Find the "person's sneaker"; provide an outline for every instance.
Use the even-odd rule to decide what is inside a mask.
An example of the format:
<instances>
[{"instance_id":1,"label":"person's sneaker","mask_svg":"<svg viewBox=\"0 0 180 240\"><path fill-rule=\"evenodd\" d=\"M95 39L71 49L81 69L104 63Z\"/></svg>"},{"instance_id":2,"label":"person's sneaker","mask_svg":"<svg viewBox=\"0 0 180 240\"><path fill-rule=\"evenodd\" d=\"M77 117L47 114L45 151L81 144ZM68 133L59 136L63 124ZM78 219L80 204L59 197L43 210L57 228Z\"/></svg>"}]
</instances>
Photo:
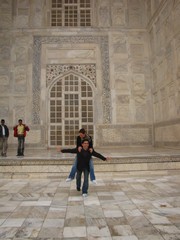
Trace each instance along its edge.
<instances>
[{"instance_id":1,"label":"person's sneaker","mask_svg":"<svg viewBox=\"0 0 180 240\"><path fill-rule=\"evenodd\" d=\"M97 184L96 180L92 180L93 185L94 184Z\"/></svg>"},{"instance_id":2,"label":"person's sneaker","mask_svg":"<svg viewBox=\"0 0 180 240\"><path fill-rule=\"evenodd\" d=\"M81 189L77 187L77 191L81 191Z\"/></svg>"},{"instance_id":3,"label":"person's sneaker","mask_svg":"<svg viewBox=\"0 0 180 240\"><path fill-rule=\"evenodd\" d=\"M74 179L68 178L67 177L66 182L69 182L73 180Z\"/></svg>"},{"instance_id":4,"label":"person's sneaker","mask_svg":"<svg viewBox=\"0 0 180 240\"><path fill-rule=\"evenodd\" d=\"M83 197L87 197L89 195L87 193L83 193L82 195Z\"/></svg>"}]
</instances>

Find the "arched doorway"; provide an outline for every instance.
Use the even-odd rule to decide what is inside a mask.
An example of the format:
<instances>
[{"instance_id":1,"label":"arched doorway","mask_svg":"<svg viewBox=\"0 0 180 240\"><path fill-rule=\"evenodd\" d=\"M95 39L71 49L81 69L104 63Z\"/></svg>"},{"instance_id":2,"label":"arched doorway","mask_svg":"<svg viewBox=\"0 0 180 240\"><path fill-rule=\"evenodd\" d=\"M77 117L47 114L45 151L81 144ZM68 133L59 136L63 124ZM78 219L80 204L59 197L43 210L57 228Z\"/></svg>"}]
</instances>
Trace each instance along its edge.
<instances>
[{"instance_id":1,"label":"arched doorway","mask_svg":"<svg viewBox=\"0 0 180 240\"><path fill-rule=\"evenodd\" d=\"M71 73L57 80L50 89L49 94L50 101L49 102L49 130L48 143L49 147L62 146L75 146L76 142L76 137L80 128L85 128L89 135L93 136L93 93L92 88L88 81L85 79L72 73Z\"/></svg>"}]
</instances>

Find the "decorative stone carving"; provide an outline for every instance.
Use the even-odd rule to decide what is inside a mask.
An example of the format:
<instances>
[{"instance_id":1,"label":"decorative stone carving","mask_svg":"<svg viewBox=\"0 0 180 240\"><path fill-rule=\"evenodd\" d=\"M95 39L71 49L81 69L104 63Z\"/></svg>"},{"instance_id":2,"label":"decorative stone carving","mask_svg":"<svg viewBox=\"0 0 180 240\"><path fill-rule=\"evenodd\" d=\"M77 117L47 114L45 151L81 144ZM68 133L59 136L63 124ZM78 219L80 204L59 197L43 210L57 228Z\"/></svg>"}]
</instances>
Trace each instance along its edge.
<instances>
[{"instance_id":1,"label":"decorative stone carving","mask_svg":"<svg viewBox=\"0 0 180 240\"><path fill-rule=\"evenodd\" d=\"M9 77L5 75L0 75L0 85L9 85Z\"/></svg>"},{"instance_id":2,"label":"decorative stone carving","mask_svg":"<svg viewBox=\"0 0 180 240\"><path fill-rule=\"evenodd\" d=\"M163 89L162 87L160 91L161 95L161 100L165 100L167 95L167 91L165 87Z\"/></svg>"},{"instance_id":3,"label":"decorative stone carving","mask_svg":"<svg viewBox=\"0 0 180 240\"><path fill-rule=\"evenodd\" d=\"M116 122L119 123L125 123L130 122L130 109L129 105L119 105L118 101L116 104Z\"/></svg>"},{"instance_id":4,"label":"decorative stone carving","mask_svg":"<svg viewBox=\"0 0 180 240\"><path fill-rule=\"evenodd\" d=\"M26 71L25 67L16 67L14 71L15 88L16 91L24 92L26 89Z\"/></svg>"},{"instance_id":5,"label":"decorative stone carving","mask_svg":"<svg viewBox=\"0 0 180 240\"><path fill-rule=\"evenodd\" d=\"M14 75L15 85L23 85L26 84L26 69L23 67L16 67L14 71ZM20 86L16 86L18 87Z\"/></svg>"},{"instance_id":6,"label":"decorative stone carving","mask_svg":"<svg viewBox=\"0 0 180 240\"><path fill-rule=\"evenodd\" d=\"M4 117L2 118L8 117L9 111L9 98L7 97L1 97L0 100L0 107L1 105L0 110L0 114L1 118Z\"/></svg>"},{"instance_id":7,"label":"decorative stone carving","mask_svg":"<svg viewBox=\"0 0 180 240\"><path fill-rule=\"evenodd\" d=\"M15 114L14 119L15 123L13 124L17 124L18 119L23 119L24 121L25 117L25 106L18 106L17 103L15 108L14 106L14 110Z\"/></svg>"},{"instance_id":8,"label":"decorative stone carving","mask_svg":"<svg viewBox=\"0 0 180 240\"><path fill-rule=\"evenodd\" d=\"M94 43L99 45L101 54L102 72L102 80L103 92L102 96L103 116L103 122L106 123L110 123L111 121L111 116L110 91L109 80L110 82L109 75L109 52L108 37L106 36L53 36L47 37L36 36L34 37L33 52L33 78L32 82L33 92L33 108L32 112L33 114L32 118L33 124L40 124L40 85L41 63L41 48L42 44L61 44L59 45L66 43L72 44L83 43Z\"/></svg>"},{"instance_id":9,"label":"decorative stone carving","mask_svg":"<svg viewBox=\"0 0 180 240\"><path fill-rule=\"evenodd\" d=\"M131 44L130 47L131 54L133 58L143 58L144 56L144 45L142 44Z\"/></svg>"},{"instance_id":10,"label":"decorative stone carving","mask_svg":"<svg viewBox=\"0 0 180 240\"><path fill-rule=\"evenodd\" d=\"M129 12L128 10L129 15L128 13L129 21L129 25L130 27L134 27L138 28L143 27L145 26L145 22L143 21L143 17L141 13L143 11L142 4L141 4L136 3L136 1L132 2L131 0L131 2L128 6L128 8Z\"/></svg>"},{"instance_id":11,"label":"decorative stone carving","mask_svg":"<svg viewBox=\"0 0 180 240\"><path fill-rule=\"evenodd\" d=\"M117 103L121 105L122 104L129 104L130 102L130 96L128 95L120 95L118 96L117 97Z\"/></svg>"},{"instance_id":12,"label":"decorative stone carving","mask_svg":"<svg viewBox=\"0 0 180 240\"><path fill-rule=\"evenodd\" d=\"M178 4L177 4L176 8L174 10L173 24L174 28L172 29L174 29L174 33L178 33L179 32L179 28L180 16L180 3Z\"/></svg>"},{"instance_id":13,"label":"decorative stone carving","mask_svg":"<svg viewBox=\"0 0 180 240\"><path fill-rule=\"evenodd\" d=\"M0 49L0 61L4 61L3 62L10 59L10 47L3 45Z\"/></svg>"},{"instance_id":14,"label":"decorative stone carving","mask_svg":"<svg viewBox=\"0 0 180 240\"><path fill-rule=\"evenodd\" d=\"M113 48L114 54L120 53L121 54L127 54L127 42L124 34L120 34L116 36L113 36Z\"/></svg>"},{"instance_id":15,"label":"decorative stone carving","mask_svg":"<svg viewBox=\"0 0 180 240\"><path fill-rule=\"evenodd\" d=\"M118 73L116 73L115 76L115 87L117 91L123 91L121 92L128 91L130 86L129 85L129 75L123 74L125 75Z\"/></svg>"},{"instance_id":16,"label":"decorative stone carving","mask_svg":"<svg viewBox=\"0 0 180 240\"><path fill-rule=\"evenodd\" d=\"M175 94L175 84L176 83L172 82L168 85L168 95L170 96L174 96Z\"/></svg>"},{"instance_id":17,"label":"decorative stone carving","mask_svg":"<svg viewBox=\"0 0 180 240\"><path fill-rule=\"evenodd\" d=\"M152 138L152 136L151 127L147 125L141 126L136 126L136 127L128 125L126 126L117 126L119 125L112 127L114 126L109 127L101 126L102 134L101 138L100 146L113 146L114 142L115 142L120 146L121 144L121 146L129 144L129 143L138 145L151 144ZM104 141L101 140L104 139ZM107 137L108 135L108 139Z\"/></svg>"},{"instance_id":18,"label":"decorative stone carving","mask_svg":"<svg viewBox=\"0 0 180 240\"><path fill-rule=\"evenodd\" d=\"M9 108L6 106L1 106L0 111L0 116L4 118L7 117L8 119L9 112Z\"/></svg>"},{"instance_id":19,"label":"decorative stone carving","mask_svg":"<svg viewBox=\"0 0 180 240\"><path fill-rule=\"evenodd\" d=\"M16 65L23 64L25 64L27 61L27 52L25 47L21 46L20 46L16 48L15 51L16 61Z\"/></svg>"},{"instance_id":20,"label":"decorative stone carving","mask_svg":"<svg viewBox=\"0 0 180 240\"><path fill-rule=\"evenodd\" d=\"M147 111L146 105L140 105L142 106L138 106L137 105L136 110L135 116L136 122L142 122L146 121Z\"/></svg>"},{"instance_id":21,"label":"decorative stone carving","mask_svg":"<svg viewBox=\"0 0 180 240\"><path fill-rule=\"evenodd\" d=\"M1 0L0 3L0 27L3 28L7 28L11 27L12 23L12 2L10 1Z\"/></svg>"},{"instance_id":22,"label":"decorative stone carving","mask_svg":"<svg viewBox=\"0 0 180 240\"><path fill-rule=\"evenodd\" d=\"M128 59L122 59L124 60L119 60L119 63L116 63L114 64L115 72L122 73L128 73Z\"/></svg>"},{"instance_id":23,"label":"decorative stone carving","mask_svg":"<svg viewBox=\"0 0 180 240\"><path fill-rule=\"evenodd\" d=\"M46 72L46 80L47 86L58 76L60 76L64 74L64 73L69 71L72 70L85 76L92 81L92 82L96 87L96 68L95 64L65 64L67 65L60 64L56 65L54 64L52 65L47 65Z\"/></svg>"},{"instance_id":24,"label":"decorative stone carving","mask_svg":"<svg viewBox=\"0 0 180 240\"><path fill-rule=\"evenodd\" d=\"M132 65L132 69L133 73L144 73L145 72L145 68L147 67L145 62L141 61L135 61L137 62L133 62Z\"/></svg>"},{"instance_id":25,"label":"decorative stone carving","mask_svg":"<svg viewBox=\"0 0 180 240\"><path fill-rule=\"evenodd\" d=\"M29 17L28 16L24 16L20 15L22 16L16 16L14 19L14 24L16 28L27 28L28 26L29 21Z\"/></svg>"},{"instance_id":26,"label":"decorative stone carving","mask_svg":"<svg viewBox=\"0 0 180 240\"><path fill-rule=\"evenodd\" d=\"M135 76L134 74L133 81L133 88L134 92L144 92L145 90L145 84L144 75L142 74L136 74Z\"/></svg>"},{"instance_id":27,"label":"decorative stone carving","mask_svg":"<svg viewBox=\"0 0 180 240\"><path fill-rule=\"evenodd\" d=\"M141 105L146 103L146 94L144 93L140 94L134 96L134 100L136 104L140 104Z\"/></svg>"},{"instance_id":28,"label":"decorative stone carving","mask_svg":"<svg viewBox=\"0 0 180 240\"><path fill-rule=\"evenodd\" d=\"M102 27L109 27L110 25L110 20L109 11L109 7L107 6L102 6L104 7L100 7L99 12L99 26Z\"/></svg>"},{"instance_id":29,"label":"decorative stone carving","mask_svg":"<svg viewBox=\"0 0 180 240\"><path fill-rule=\"evenodd\" d=\"M112 25L115 26L124 26L125 24L125 5L124 0L122 0L114 1L116 0L112 1L112 7L111 11L112 15L111 13L112 19Z\"/></svg>"}]
</instances>

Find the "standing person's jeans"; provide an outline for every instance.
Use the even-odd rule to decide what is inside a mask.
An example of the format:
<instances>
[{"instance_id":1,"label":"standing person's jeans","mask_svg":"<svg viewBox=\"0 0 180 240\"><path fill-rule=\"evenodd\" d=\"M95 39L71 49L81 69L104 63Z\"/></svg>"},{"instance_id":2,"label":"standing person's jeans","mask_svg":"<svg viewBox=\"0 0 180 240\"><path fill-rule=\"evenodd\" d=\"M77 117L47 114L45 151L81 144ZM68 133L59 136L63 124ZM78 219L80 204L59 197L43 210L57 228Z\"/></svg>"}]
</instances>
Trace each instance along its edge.
<instances>
[{"instance_id":1,"label":"standing person's jeans","mask_svg":"<svg viewBox=\"0 0 180 240\"><path fill-rule=\"evenodd\" d=\"M77 169L76 181L77 189L80 189L81 187L81 176L83 171L84 175L84 180L82 188L82 194L87 194L88 192L89 183L88 181L89 175L89 171L86 169L85 169L82 171L80 171Z\"/></svg>"},{"instance_id":2,"label":"standing person's jeans","mask_svg":"<svg viewBox=\"0 0 180 240\"><path fill-rule=\"evenodd\" d=\"M74 179L75 177L75 175L77 171L77 157L76 155L74 162L73 167L72 165L71 171L68 178ZM90 177L91 181L95 180L96 179L95 176L94 171L94 167L92 157L89 162L90 173Z\"/></svg>"},{"instance_id":3,"label":"standing person's jeans","mask_svg":"<svg viewBox=\"0 0 180 240\"><path fill-rule=\"evenodd\" d=\"M23 136L19 135L18 138L18 148L17 155L19 156L23 156L24 154L24 147L25 137L22 135Z\"/></svg>"},{"instance_id":4,"label":"standing person's jeans","mask_svg":"<svg viewBox=\"0 0 180 240\"><path fill-rule=\"evenodd\" d=\"M7 140L8 142L8 138L4 136L1 138L0 139L0 148L1 154L2 156L6 156L8 145Z\"/></svg>"}]
</instances>

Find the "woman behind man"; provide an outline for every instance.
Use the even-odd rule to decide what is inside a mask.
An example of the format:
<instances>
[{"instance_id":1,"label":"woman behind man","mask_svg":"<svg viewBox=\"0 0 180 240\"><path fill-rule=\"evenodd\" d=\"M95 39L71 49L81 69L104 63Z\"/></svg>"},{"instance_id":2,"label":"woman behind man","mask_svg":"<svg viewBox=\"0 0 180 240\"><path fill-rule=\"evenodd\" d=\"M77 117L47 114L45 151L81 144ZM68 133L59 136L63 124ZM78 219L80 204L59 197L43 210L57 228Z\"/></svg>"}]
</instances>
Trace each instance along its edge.
<instances>
[{"instance_id":1,"label":"woman behind man","mask_svg":"<svg viewBox=\"0 0 180 240\"><path fill-rule=\"evenodd\" d=\"M88 148L91 153L93 152L93 144L91 136L89 136L86 132L84 128L83 128L79 130L79 136L77 136L76 143L76 147L79 153L82 149L82 143L84 139L88 140L89 144ZM77 171L77 157L76 155L73 166L72 167L69 175L67 179L66 178L66 182L68 182L72 181L75 177L75 175ZM92 183L96 184L96 180L94 172L94 167L92 157L89 162L90 174L90 178L92 182Z\"/></svg>"},{"instance_id":2,"label":"woman behind man","mask_svg":"<svg viewBox=\"0 0 180 240\"><path fill-rule=\"evenodd\" d=\"M83 139L81 145L82 143L82 147L80 153L77 148L69 149L61 149L61 152L64 153L75 153L77 158L77 168L76 185L77 191L81 191L81 177L83 172L84 174L84 179L82 189L82 193L83 197L87 197L89 184L88 178L89 176L89 170L90 172L89 166L90 158L91 160L92 156L99 158L104 161L108 160L109 159L105 157L99 153L92 150L92 152L89 151L89 142L87 139Z\"/></svg>"}]
</instances>

